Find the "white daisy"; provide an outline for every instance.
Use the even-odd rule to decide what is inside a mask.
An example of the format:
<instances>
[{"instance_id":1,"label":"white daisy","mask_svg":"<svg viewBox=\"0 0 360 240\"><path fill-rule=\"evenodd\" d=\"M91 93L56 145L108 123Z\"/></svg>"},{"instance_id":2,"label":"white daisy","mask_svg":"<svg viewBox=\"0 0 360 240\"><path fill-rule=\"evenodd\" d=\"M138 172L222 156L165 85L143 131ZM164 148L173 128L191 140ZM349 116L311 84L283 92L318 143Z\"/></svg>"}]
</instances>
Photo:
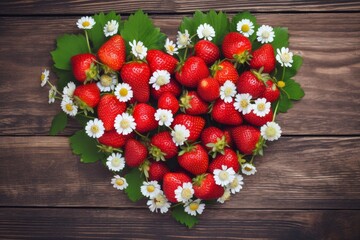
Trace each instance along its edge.
<instances>
[{"instance_id":1,"label":"white daisy","mask_svg":"<svg viewBox=\"0 0 360 240\"><path fill-rule=\"evenodd\" d=\"M233 181L227 186L233 195L234 194L238 192L242 189L242 185L244 184L243 181L243 177L239 174L235 174L235 177Z\"/></svg>"},{"instance_id":2,"label":"white daisy","mask_svg":"<svg viewBox=\"0 0 360 240\"><path fill-rule=\"evenodd\" d=\"M270 43L274 40L275 34L272 27L267 25L262 25L258 30L256 33L257 37L257 40L263 44L264 43Z\"/></svg>"},{"instance_id":3,"label":"white daisy","mask_svg":"<svg viewBox=\"0 0 360 240\"><path fill-rule=\"evenodd\" d=\"M232 81L228 80L220 87L220 98L225 101L223 102L230 103L233 101L233 97L235 96L236 92L236 87L234 83Z\"/></svg>"},{"instance_id":4,"label":"white daisy","mask_svg":"<svg viewBox=\"0 0 360 240\"><path fill-rule=\"evenodd\" d=\"M186 182L181 185L183 186L178 186L178 187L175 191L175 197L178 202L186 203L193 197L194 191L192 184L193 183L187 182Z\"/></svg>"},{"instance_id":5,"label":"white daisy","mask_svg":"<svg viewBox=\"0 0 360 240\"><path fill-rule=\"evenodd\" d=\"M78 110L78 108L74 103L67 95L63 95L63 98L61 103L61 107L63 111L67 114L71 116L75 116L77 114Z\"/></svg>"},{"instance_id":6,"label":"white daisy","mask_svg":"<svg viewBox=\"0 0 360 240\"><path fill-rule=\"evenodd\" d=\"M237 31L241 33L246 37L250 37L254 32L254 24L248 19L243 19L237 23Z\"/></svg>"},{"instance_id":7,"label":"white daisy","mask_svg":"<svg viewBox=\"0 0 360 240\"><path fill-rule=\"evenodd\" d=\"M202 200L199 199L195 200L186 204L185 207L184 211L190 215L195 216L198 214L202 214L202 213L205 208L205 204L201 203L201 201Z\"/></svg>"},{"instance_id":8,"label":"white daisy","mask_svg":"<svg viewBox=\"0 0 360 240\"><path fill-rule=\"evenodd\" d=\"M147 201L147 205L149 206L150 211L155 212L157 212L159 209L161 213L166 213L170 207L170 203L168 201L166 197L161 190L159 194L158 194L153 198Z\"/></svg>"},{"instance_id":9,"label":"white daisy","mask_svg":"<svg viewBox=\"0 0 360 240\"><path fill-rule=\"evenodd\" d=\"M165 47L167 53L171 55L178 54L178 48L177 48L175 43L168 38L167 37L166 42L164 47Z\"/></svg>"},{"instance_id":10,"label":"white daisy","mask_svg":"<svg viewBox=\"0 0 360 240\"><path fill-rule=\"evenodd\" d=\"M96 23L94 19L93 18L88 16L83 16L85 17L82 17L78 20L76 24L79 29L92 29L92 28L95 24Z\"/></svg>"},{"instance_id":11,"label":"white daisy","mask_svg":"<svg viewBox=\"0 0 360 240\"><path fill-rule=\"evenodd\" d=\"M57 88L54 86L52 86L49 91L49 102L48 100L49 104L50 104L55 102L55 98L57 93Z\"/></svg>"},{"instance_id":12,"label":"white daisy","mask_svg":"<svg viewBox=\"0 0 360 240\"><path fill-rule=\"evenodd\" d=\"M133 42L129 42L129 44L131 47L131 53L137 58L141 60L142 60L146 57L148 49L144 46L143 42L139 41L133 40Z\"/></svg>"},{"instance_id":13,"label":"white daisy","mask_svg":"<svg viewBox=\"0 0 360 240\"><path fill-rule=\"evenodd\" d=\"M255 166L249 163L246 163L242 165L242 173L246 175L253 175L256 173L256 169Z\"/></svg>"},{"instance_id":14,"label":"white daisy","mask_svg":"<svg viewBox=\"0 0 360 240\"><path fill-rule=\"evenodd\" d=\"M107 159L106 165L108 166L109 170L116 171L121 171L125 166L125 160L120 153L112 153Z\"/></svg>"},{"instance_id":15,"label":"white daisy","mask_svg":"<svg viewBox=\"0 0 360 240\"><path fill-rule=\"evenodd\" d=\"M75 90L76 86L74 82L69 82L63 89L63 95L65 95L69 97L70 98L72 98Z\"/></svg>"},{"instance_id":16,"label":"white daisy","mask_svg":"<svg viewBox=\"0 0 360 240\"><path fill-rule=\"evenodd\" d=\"M125 178L118 176L120 175L116 175L112 178L111 183L112 185L113 183L113 187L119 190L123 190L127 188L128 184Z\"/></svg>"},{"instance_id":17,"label":"white daisy","mask_svg":"<svg viewBox=\"0 0 360 240\"><path fill-rule=\"evenodd\" d=\"M104 27L103 31L104 31L105 36L107 37L115 35L118 31L119 24L118 23L116 20L112 20L108 21Z\"/></svg>"},{"instance_id":18,"label":"white daisy","mask_svg":"<svg viewBox=\"0 0 360 240\"><path fill-rule=\"evenodd\" d=\"M180 146L184 144L184 143L188 138L190 136L190 132L184 125L178 124L174 126L174 130L171 133L172 139L176 146Z\"/></svg>"},{"instance_id":19,"label":"white daisy","mask_svg":"<svg viewBox=\"0 0 360 240\"><path fill-rule=\"evenodd\" d=\"M49 79L49 71L48 69L44 69L44 70L41 74L40 81L41 79L41 87L45 86Z\"/></svg>"},{"instance_id":20,"label":"white daisy","mask_svg":"<svg viewBox=\"0 0 360 240\"><path fill-rule=\"evenodd\" d=\"M215 32L214 28L210 25L206 23L199 25L199 27L197 29L197 34L200 40L201 39L205 38L203 39L210 41L215 37Z\"/></svg>"},{"instance_id":21,"label":"white daisy","mask_svg":"<svg viewBox=\"0 0 360 240\"><path fill-rule=\"evenodd\" d=\"M235 109L242 113L243 114L247 114L251 112L253 107L250 101L251 101L252 97L250 94L246 93L244 94L237 94L235 98L235 102L234 105Z\"/></svg>"},{"instance_id":22,"label":"white daisy","mask_svg":"<svg viewBox=\"0 0 360 240\"><path fill-rule=\"evenodd\" d=\"M253 110L256 115L260 117L263 117L270 112L271 103L266 101L266 99L264 98L259 98L257 99L256 99L254 104L253 106Z\"/></svg>"},{"instance_id":23,"label":"white daisy","mask_svg":"<svg viewBox=\"0 0 360 240\"><path fill-rule=\"evenodd\" d=\"M86 126L85 129L88 136L94 138L99 138L103 135L105 130L104 125L102 121L96 118L92 120L90 120L88 121Z\"/></svg>"},{"instance_id":24,"label":"white daisy","mask_svg":"<svg viewBox=\"0 0 360 240\"><path fill-rule=\"evenodd\" d=\"M230 189L226 188L223 195L219 198L218 197L217 202L221 203L223 204L224 202L229 200L231 195Z\"/></svg>"},{"instance_id":25,"label":"white daisy","mask_svg":"<svg viewBox=\"0 0 360 240\"><path fill-rule=\"evenodd\" d=\"M157 183L159 182L155 181L146 182L144 180L143 184L140 189L142 194L146 197L149 197L151 199L155 198L157 195L161 193L161 186Z\"/></svg>"},{"instance_id":26,"label":"white daisy","mask_svg":"<svg viewBox=\"0 0 360 240\"><path fill-rule=\"evenodd\" d=\"M105 74L100 77L100 81L97 82L97 85L101 92L109 92L113 90L118 82L118 79L116 74L109 75Z\"/></svg>"},{"instance_id":27,"label":"white daisy","mask_svg":"<svg viewBox=\"0 0 360 240\"><path fill-rule=\"evenodd\" d=\"M160 127L164 125L168 127L170 126L174 119L173 120L173 115L171 111L166 109L157 109L156 113L154 114L156 122L157 120Z\"/></svg>"},{"instance_id":28,"label":"white daisy","mask_svg":"<svg viewBox=\"0 0 360 240\"><path fill-rule=\"evenodd\" d=\"M133 96L133 91L130 85L126 83L121 83L117 85L115 89L115 95L120 102L126 102L130 100Z\"/></svg>"},{"instance_id":29,"label":"white daisy","mask_svg":"<svg viewBox=\"0 0 360 240\"><path fill-rule=\"evenodd\" d=\"M164 70L156 70L152 75L149 81L149 84L152 84L152 86L155 90L159 90L161 86L162 86L169 83L170 81L170 74L168 71Z\"/></svg>"},{"instance_id":30,"label":"white daisy","mask_svg":"<svg viewBox=\"0 0 360 240\"><path fill-rule=\"evenodd\" d=\"M178 30L177 43L179 50L180 48L184 48L188 46L191 42L190 36L187 29L186 31L185 29L185 33L182 33L179 31Z\"/></svg>"},{"instance_id":31,"label":"white daisy","mask_svg":"<svg viewBox=\"0 0 360 240\"><path fill-rule=\"evenodd\" d=\"M272 141L277 140L280 138L282 131L280 127L277 123L273 122L267 122L266 124L261 127L260 132L261 130L261 135L265 140Z\"/></svg>"},{"instance_id":32,"label":"white daisy","mask_svg":"<svg viewBox=\"0 0 360 240\"><path fill-rule=\"evenodd\" d=\"M218 185L222 186L226 186L227 185L233 181L235 177L235 172L232 167L228 168L227 166L223 165L222 164L222 169L216 169L213 171L215 183Z\"/></svg>"},{"instance_id":33,"label":"white daisy","mask_svg":"<svg viewBox=\"0 0 360 240\"><path fill-rule=\"evenodd\" d=\"M128 135L129 134L136 128L136 124L135 120L132 115L129 115L129 114L125 112L116 116L114 126L118 134Z\"/></svg>"},{"instance_id":34,"label":"white daisy","mask_svg":"<svg viewBox=\"0 0 360 240\"><path fill-rule=\"evenodd\" d=\"M291 52L289 52L289 48L282 47L281 49L282 50L278 49L277 50L276 60L282 65L280 66L290 67L292 66L293 60L293 53Z\"/></svg>"}]
</instances>

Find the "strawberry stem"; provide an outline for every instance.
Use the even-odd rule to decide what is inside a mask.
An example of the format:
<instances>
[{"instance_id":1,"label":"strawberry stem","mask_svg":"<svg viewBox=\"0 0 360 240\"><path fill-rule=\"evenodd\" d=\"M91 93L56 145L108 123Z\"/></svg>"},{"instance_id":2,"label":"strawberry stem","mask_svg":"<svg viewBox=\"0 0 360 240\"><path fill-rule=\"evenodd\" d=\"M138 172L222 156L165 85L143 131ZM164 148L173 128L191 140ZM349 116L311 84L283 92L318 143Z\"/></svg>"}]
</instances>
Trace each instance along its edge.
<instances>
[{"instance_id":1,"label":"strawberry stem","mask_svg":"<svg viewBox=\"0 0 360 240\"><path fill-rule=\"evenodd\" d=\"M273 118L272 121L274 122L276 117L279 105L280 100L279 102L278 100L273 114Z\"/></svg>"},{"instance_id":2,"label":"strawberry stem","mask_svg":"<svg viewBox=\"0 0 360 240\"><path fill-rule=\"evenodd\" d=\"M89 52L90 53L92 53L90 46L89 41L87 30L85 30L85 32L86 40Z\"/></svg>"},{"instance_id":3,"label":"strawberry stem","mask_svg":"<svg viewBox=\"0 0 360 240\"><path fill-rule=\"evenodd\" d=\"M285 65L283 68L282 79L280 80L284 81L285 73Z\"/></svg>"}]
</instances>

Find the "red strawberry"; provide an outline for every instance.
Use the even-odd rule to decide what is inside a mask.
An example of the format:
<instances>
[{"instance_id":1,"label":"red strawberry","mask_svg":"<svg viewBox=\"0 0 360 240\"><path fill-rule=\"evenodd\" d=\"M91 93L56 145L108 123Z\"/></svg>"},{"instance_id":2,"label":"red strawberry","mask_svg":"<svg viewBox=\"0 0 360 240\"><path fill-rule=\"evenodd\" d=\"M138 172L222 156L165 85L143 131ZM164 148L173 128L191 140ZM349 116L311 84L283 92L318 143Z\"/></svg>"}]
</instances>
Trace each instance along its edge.
<instances>
[{"instance_id":1,"label":"red strawberry","mask_svg":"<svg viewBox=\"0 0 360 240\"><path fill-rule=\"evenodd\" d=\"M178 153L178 149L174 142L173 141L170 132L166 131L165 132L161 132L154 135L151 139L151 146L149 151L153 158L158 161L161 160L169 159L175 157Z\"/></svg>"},{"instance_id":2,"label":"red strawberry","mask_svg":"<svg viewBox=\"0 0 360 240\"><path fill-rule=\"evenodd\" d=\"M280 91L276 85L275 83L274 83L270 80L269 79L266 83L266 88L264 92L262 93L260 97L263 98L264 98L269 102L274 102L278 99L280 95Z\"/></svg>"},{"instance_id":3,"label":"red strawberry","mask_svg":"<svg viewBox=\"0 0 360 240\"><path fill-rule=\"evenodd\" d=\"M179 109L179 103L177 99L173 94L169 92L164 92L166 93L162 94L158 101L158 108L170 110L174 115Z\"/></svg>"},{"instance_id":4,"label":"red strawberry","mask_svg":"<svg viewBox=\"0 0 360 240\"><path fill-rule=\"evenodd\" d=\"M204 174L197 176L194 180L193 185L194 193L195 197L204 200L211 200L219 198L224 194L224 188L216 184L214 178L213 174L209 173L205 174Z\"/></svg>"},{"instance_id":5,"label":"red strawberry","mask_svg":"<svg viewBox=\"0 0 360 240\"><path fill-rule=\"evenodd\" d=\"M174 57L162 51L153 49L152 50L148 50L147 53L146 59L150 67L151 71L151 72L155 72L157 70L166 70L171 74L173 74L178 63L178 60Z\"/></svg>"},{"instance_id":6,"label":"red strawberry","mask_svg":"<svg viewBox=\"0 0 360 240\"><path fill-rule=\"evenodd\" d=\"M146 160L148 152L146 147L144 144L137 140L133 139L129 139L126 143L125 145L124 154L126 164L130 167L138 167Z\"/></svg>"},{"instance_id":7,"label":"red strawberry","mask_svg":"<svg viewBox=\"0 0 360 240\"><path fill-rule=\"evenodd\" d=\"M220 56L220 51L217 45L210 41L206 40L201 40L197 42L194 47L195 55L203 59L207 65L210 65L214 63Z\"/></svg>"},{"instance_id":8,"label":"red strawberry","mask_svg":"<svg viewBox=\"0 0 360 240\"><path fill-rule=\"evenodd\" d=\"M205 128L202 133L201 136L201 140L202 144L206 147L207 150L211 152L213 157L215 157L216 153L223 153L225 148L228 144L226 137L223 131L216 127L210 126L212 127Z\"/></svg>"},{"instance_id":9,"label":"red strawberry","mask_svg":"<svg viewBox=\"0 0 360 240\"><path fill-rule=\"evenodd\" d=\"M236 69L232 63L228 61L222 61L222 62L215 64L211 67L213 76L219 83L220 87L221 86L228 80L232 81L235 85L238 80L239 76L239 75Z\"/></svg>"},{"instance_id":10,"label":"red strawberry","mask_svg":"<svg viewBox=\"0 0 360 240\"><path fill-rule=\"evenodd\" d=\"M231 130L231 135L234 142L238 150L242 153L247 155L251 155L256 148L260 138L260 130L252 126L248 125L243 125L236 127Z\"/></svg>"},{"instance_id":11,"label":"red strawberry","mask_svg":"<svg viewBox=\"0 0 360 240\"><path fill-rule=\"evenodd\" d=\"M208 105L205 101L201 99L197 93L198 92L193 91L187 92L186 90L180 99L180 104L182 111L188 114L193 115L199 115L204 114L208 112Z\"/></svg>"},{"instance_id":12,"label":"red strawberry","mask_svg":"<svg viewBox=\"0 0 360 240\"><path fill-rule=\"evenodd\" d=\"M176 72L176 78L178 82L187 87L193 88L197 87L198 83L200 80L209 76L209 70L206 64L202 58L195 56L193 56L188 58L182 66L180 70Z\"/></svg>"},{"instance_id":13,"label":"red strawberry","mask_svg":"<svg viewBox=\"0 0 360 240\"><path fill-rule=\"evenodd\" d=\"M178 157L178 161L181 167L191 173L195 175L199 175L205 173L207 170L209 164L209 160L208 155L206 151L200 144L196 144L196 145L188 147L182 151L180 153Z\"/></svg>"},{"instance_id":14,"label":"red strawberry","mask_svg":"<svg viewBox=\"0 0 360 240\"><path fill-rule=\"evenodd\" d=\"M258 98L265 91L266 87L264 83L264 80L268 77L265 75L263 75L254 71L244 71L240 76L237 83L237 91L240 93L249 93L252 97L254 99Z\"/></svg>"},{"instance_id":15,"label":"red strawberry","mask_svg":"<svg viewBox=\"0 0 360 240\"><path fill-rule=\"evenodd\" d=\"M233 143L231 135L230 129L224 129L224 133L226 140L226 141L228 145L228 146L233 147Z\"/></svg>"},{"instance_id":16,"label":"red strawberry","mask_svg":"<svg viewBox=\"0 0 360 240\"><path fill-rule=\"evenodd\" d=\"M129 62L124 65L121 70L120 74L123 81L123 82L128 83L131 87L133 91L133 96L136 101L141 102L148 102L150 97L150 91L149 80L151 76L151 74L149 66L144 62Z\"/></svg>"},{"instance_id":17,"label":"red strawberry","mask_svg":"<svg viewBox=\"0 0 360 240\"><path fill-rule=\"evenodd\" d=\"M95 82L90 84L88 84L77 86L74 92L74 95L77 103L81 109L90 110L88 111L93 111L92 108L93 108L99 103L100 99L100 91Z\"/></svg>"},{"instance_id":18,"label":"red strawberry","mask_svg":"<svg viewBox=\"0 0 360 240\"><path fill-rule=\"evenodd\" d=\"M119 35L114 35L101 46L97 54L101 62L106 65L110 68L115 71L119 71L125 62L126 53L126 49L125 42L121 36Z\"/></svg>"},{"instance_id":19,"label":"red strawberry","mask_svg":"<svg viewBox=\"0 0 360 240\"><path fill-rule=\"evenodd\" d=\"M243 63L247 61L249 57L249 53L251 52L252 46L250 40L243 35L237 32L229 32L224 38L222 44L222 51L225 58L230 59L234 59L238 62Z\"/></svg>"},{"instance_id":20,"label":"red strawberry","mask_svg":"<svg viewBox=\"0 0 360 240\"><path fill-rule=\"evenodd\" d=\"M163 180L164 175L169 172L170 172L169 168L167 167L165 163L161 162L151 162L149 166L148 175L149 173L149 179L150 181L154 181L155 180L159 182Z\"/></svg>"},{"instance_id":21,"label":"red strawberry","mask_svg":"<svg viewBox=\"0 0 360 240\"><path fill-rule=\"evenodd\" d=\"M175 190L184 183L189 182L191 183L192 181L190 177L187 174L183 173L176 173L168 172L170 173L166 173L163 178L163 190L165 195L170 202L177 203L177 201L175 195Z\"/></svg>"},{"instance_id":22,"label":"red strawberry","mask_svg":"<svg viewBox=\"0 0 360 240\"><path fill-rule=\"evenodd\" d=\"M274 50L271 44L268 43L263 45L258 49L252 52L252 58L250 62L250 67L255 69L260 70L260 68L264 68L262 72L266 73L270 73L271 72L275 69L276 61L275 57Z\"/></svg>"},{"instance_id":23,"label":"red strawberry","mask_svg":"<svg viewBox=\"0 0 360 240\"><path fill-rule=\"evenodd\" d=\"M189 131L190 133L190 137L189 135L188 141L196 141L199 137L201 133L201 132L205 125L205 121L202 117L189 115L185 114L178 114L174 119L172 126L173 127L178 124L184 125Z\"/></svg>"},{"instance_id":24,"label":"red strawberry","mask_svg":"<svg viewBox=\"0 0 360 240\"><path fill-rule=\"evenodd\" d=\"M116 130L112 130L110 131L105 131L104 133L98 140L101 144L115 148L120 148L124 146L127 140L133 137L133 134L124 135L120 134L117 133Z\"/></svg>"},{"instance_id":25,"label":"red strawberry","mask_svg":"<svg viewBox=\"0 0 360 240\"><path fill-rule=\"evenodd\" d=\"M220 94L220 87L219 83L216 79L212 78L205 78L200 81L198 85L197 92L202 99L208 102L211 102L219 98Z\"/></svg>"},{"instance_id":26,"label":"red strawberry","mask_svg":"<svg viewBox=\"0 0 360 240\"><path fill-rule=\"evenodd\" d=\"M240 168L240 163L239 165L238 157L235 151L234 151L230 148L225 148L224 153L225 154L218 154L214 160L210 163L208 170L208 172L213 173L214 170L217 169L222 169L222 165L224 165L228 167L228 168L232 167L235 172L238 172Z\"/></svg>"},{"instance_id":27,"label":"red strawberry","mask_svg":"<svg viewBox=\"0 0 360 240\"><path fill-rule=\"evenodd\" d=\"M96 56L92 54L88 53L83 53L85 54L78 54L72 57L71 59L72 71L74 76L78 81L83 82L96 78L98 74L98 70L97 69L95 59L96 61Z\"/></svg>"},{"instance_id":28,"label":"red strawberry","mask_svg":"<svg viewBox=\"0 0 360 240\"><path fill-rule=\"evenodd\" d=\"M181 87L178 82L173 79L170 79L170 82L167 84L160 86L160 89L158 90L154 90L156 89L151 87L151 95L155 100L159 99L162 94L166 92L171 92L175 97L179 97L181 93Z\"/></svg>"},{"instance_id":29,"label":"red strawberry","mask_svg":"<svg viewBox=\"0 0 360 240\"><path fill-rule=\"evenodd\" d=\"M146 133L157 128L158 124L156 120L154 115L156 111L152 106L145 103L139 103L134 107L133 114L136 124L136 130L141 133Z\"/></svg>"},{"instance_id":30,"label":"red strawberry","mask_svg":"<svg viewBox=\"0 0 360 240\"><path fill-rule=\"evenodd\" d=\"M229 125L239 125L243 122L240 112L237 111L234 106L233 103L227 103L222 100L223 99L218 99L213 106L213 108L211 114L212 117L216 122Z\"/></svg>"},{"instance_id":31,"label":"red strawberry","mask_svg":"<svg viewBox=\"0 0 360 240\"><path fill-rule=\"evenodd\" d=\"M273 112L271 108L270 111L270 112L264 116L262 117L257 116L252 110L249 114L244 114L242 115L244 119L245 120L249 123L255 126L261 127L262 126L268 122L271 122L273 118Z\"/></svg>"},{"instance_id":32,"label":"red strawberry","mask_svg":"<svg viewBox=\"0 0 360 240\"><path fill-rule=\"evenodd\" d=\"M97 113L99 118L104 124L105 130L108 131L114 129L114 121L115 119L118 114L122 114L126 109L126 103L122 102L121 102L117 99L115 95L110 94L106 94L101 97L97 109Z\"/></svg>"}]
</instances>

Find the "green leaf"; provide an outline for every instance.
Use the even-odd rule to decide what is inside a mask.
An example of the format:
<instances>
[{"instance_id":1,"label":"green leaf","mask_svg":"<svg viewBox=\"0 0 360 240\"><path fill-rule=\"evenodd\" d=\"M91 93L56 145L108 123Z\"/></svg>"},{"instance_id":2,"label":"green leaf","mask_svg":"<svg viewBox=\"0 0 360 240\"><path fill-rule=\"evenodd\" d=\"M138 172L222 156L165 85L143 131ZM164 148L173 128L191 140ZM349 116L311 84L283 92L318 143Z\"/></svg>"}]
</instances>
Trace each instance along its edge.
<instances>
[{"instance_id":1,"label":"green leaf","mask_svg":"<svg viewBox=\"0 0 360 240\"><path fill-rule=\"evenodd\" d=\"M172 217L176 220L182 224L186 225L188 228L192 228L194 225L198 223L198 218L195 216L190 215L184 211L184 206L182 205L178 205L172 209Z\"/></svg>"},{"instance_id":2,"label":"green leaf","mask_svg":"<svg viewBox=\"0 0 360 240\"><path fill-rule=\"evenodd\" d=\"M283 91L281 91L281 93L279 101L280 101L279 104L278 111L283 113L287 112L290 108L292 108L293 105L287 94Z\"/></svg>"},{"instance_id":3,"label":"green leaf","mask_svg":"<svg viewBox=\"0 0 360 240\"><path fill-rule=\"evenodd\" d=\"M61 93L63 89L69 82L73 81L76 85L77 80L74 77L72 73L72 71L58 69L54 67L53 70L57 76L58 78L57 84L57 88Z\"/></svg>"},{"instance_id":4,"label":"green leaf","mask_svg":"<svg viewBox=\"0 0 360 240\"><path fill-rule=\"evenodd\" d=\"M230 31L233 32L237 32L237 23L242 20L245 19L249 19L254 25L254 32L249 38L251 42L255 42L254 41L256 38L256 32L259 26L258 27L257 21L255 16L250 13L251 12L245 11L247 12L242 12L237 14L234 16L233 17L230 26Z\"/></svg>"},{"instance_id":5,"label":"green leaf","mask_svg":"<svg viewBox=\"0 0 360 240\"><path fill-rule=\"evenodd\" d=\"M289 43L288 44L289 37L288 33L288 29L283 27L275 27L274 30L275 35L274 40L271 44L273 47L276 55L276 49L283 47L288 47Z\"/></svg>"},{"instance_id":6,"label":"green leaf","mask_svg":"<svg viewBox=\"0 0 360 240\"><path fill-rule=\"evenodd\" d=\"M193 15L193 17L192 18L184 17L180 25L179 30L180 32L184 33L186 29L187 30L188 30L190 36L196 35L197 33L197 29L199 25L205 23L206 21L207 15L202 12L197 10Z\"/></svg>"},{"instance_id":7,"label":"green leaf","mask_svg":"<svg viewBox=\"0 0 360 240\"><path fill-rule=\"evenodd\" d=\"M289 79L285 81L285 87L283 88L288 94L290 98L290 99L295 100L299 100L305 95L304 91L301 87L299 83L298 83L292 79Z\"/></svg>"},{"instance_id":8,"label":"green leaf","mask_svg":"<svg viewBox=\"0 0 360 240\"><path fill-rule=\"evenodd\" d=\"M68 120L67 115L62 111L55 115L52 121L51 127L50 130L50 135L56 135L60 132L66 127Z\"/></svg>"},{"instance_id":9,"label":"green leaf","mask_svg":"<svg viewBox=\"0 0 360 240\"><path fill-rule=\"evenodd\" d=\"M303 62L302 57L298 55L294 55L293 58L293 62L291 67L285 67L285 70L284 79L281 78L283 78L282 76L284 68L278 62L276 65L277 72L275 78L276 76L276 79L285 81L295 76L300 68L301 68Z\"/></svg>"},{"instance_id":10,"label":"green leaf","mask_svg":"<svg viewBox=\"0 0 360 240\"><path fill-rule=\"evenodd\" d=\"M84 36L80 34L79 35L69 34L65 34L57 38L57 48L53 51L51 52L52 58L54 62L54 67L64 70L71 70L71 67L70 60L72 56L82 53L86 53L88 52L86 40Z\"/></svg>"},{"instance_id":11,"label":"green leaf","mask_svg":"<svg viewBox=\"0 0 360 240\"><path fill-rule=\"evenodd\" d=\"M95 162L105 157L105 153L98 152L97 143L96 139L91 138L86 134L85 130L78 130L74 135L70 137L70 143L73 153L80 156L81 157L80 161L86 163L90 163Z\"/></svg>"},{"instance_id":12,"label":"green leaf","mask_svg":"<svg viewBox=\"0 0 360 240\"><path fill-rule=\"evenodd\" d=\"M211 10L207 13L206 18L206 22L212 26L214 28L215 32L215 37L211 40L217 45L221 45L222 41L224 37L229 31L229 21L226 14L221 11L219 12L218 13L213 10Z\"/></svg>"},{"instance_id":13,"label":"green leaf","mask_svg":"<svg viewBox=\"0 0 360 240\"><path fill-rule=\"evenodd\" d=\"M129 173L125 175L125 178L129 186L125 189L125 191L131 201L135 202L141 199L143 196L141 192L140 188L145 180L143 174L136 168L132 168Z\"/></svg>"}]
</instances>

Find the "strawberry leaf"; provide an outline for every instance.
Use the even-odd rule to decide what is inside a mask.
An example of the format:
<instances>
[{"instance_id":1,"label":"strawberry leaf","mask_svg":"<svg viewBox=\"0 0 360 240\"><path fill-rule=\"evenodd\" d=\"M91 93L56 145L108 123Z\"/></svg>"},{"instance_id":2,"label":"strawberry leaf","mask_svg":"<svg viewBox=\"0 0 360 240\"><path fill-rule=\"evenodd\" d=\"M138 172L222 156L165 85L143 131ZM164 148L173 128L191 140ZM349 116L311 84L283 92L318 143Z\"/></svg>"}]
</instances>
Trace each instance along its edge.
<instances>
[{"instance_id":1,"label":"strawberry leaf","mask_svg":"<svg viewBox=\"0 0 360 240\"><path fill-rule=\"evenodd\" d=\"M292 102L289 98L287 94L283 91L281 91L281 93L279 101L279 106L278 108L279 112L285 113L288 110L293 106Z\"/></svg>"},{"instance_id":2,"label":"strawberry leaf","mask_svg":"<svg viewBox=\"0 0 360 240\"><path fill-rule=\"evenodd\" d=\"M98 152L97 143L96 139L91 138L86 134L85 130L78 130L74 135L70 137L70 143L73 153L80 156L81 157L80 161L84 163L92 163L97 161L105 157L105 154L101 152Z\"/></svg>"},{"instance_id":3,"label":"strawberry leaf","mask_svg":"<svg viewBox=\"0 0 360 240\"><path fill-rule=\"evenodd\" d=\"M248 19L249 20L253 23L254 27L254 32L249 38L249 40L253 43L256 38L256 32L259 26L258 25L256 21L256 17L249 12L247 10L246 12L242 12L237 14L234 16L233 17L230 26L230 31L233 32L238 32L237 29L237 23L242 20L244 19Z\"/></svg>"},{"instance_id":4,"label":"strawberry leaf","mask_svg":"<svg viewBox=\"0 0 360 240\"><path fill-rule=\"evenodd\" d=\"M274 40L271 44L273 47L276 55L276 49L283 47L288 47L289 43L288 44L289 37L288 33L288 29L283 27L275 27L274 30L275 35Z\"/></svg>"},{"instance_id":5,"label":"strawberry leaf","mask_svg":"<svg viewBox=\"0 0 360 240\"><path fill-rule=\"evenodd\" d=\"M135 202L143 198L140 188L145 180L144 177L144 176L140 171L140 170L136 168L132 168L129 173L125 175L125 178L129 186L125 189L125 191L131 201Z\"/></svg>"},{"instance_id":6,"label":"strawberry leaf","mask_svg":"<svg viewBox=\"0 0 360 240\"><path fill-rule=\"evenodd\" d=\"M187 30L188 30L190 37L197 34L197 29L199 25L205 23L206 21L207 16L202 12L197 10L193 15L193 17L192 18L184 17L180 25L179 30L180 32L184 33L186 29Z\"/></svg>"},{"instance_id":7,"label":"strawberry leaf","mask_svg":"<svg viewBox=\"0 0 360 240\"><path fill-rule=\"evenodd\" d=\"M182 224L186 225L188 228L192 228L194 225L198 223L198 218L195 216L190 215L184 211L184 206L180 205L178 205L172 209L172 216L174 219Z\"/></svg>"},{"instance_id":8,"label":"strawberry leaf","mask_svg":"<svg viewBox=\"0 0 360 240\"><path fill-rule=\"evenodd\" d=\"M58 69L54 67L53 70L57 76L58 77L57 84L57 88L61 93L63 89L69 82L73 81L72 82L76 83L77 81L74 77L72 73L72 71Z\"/></svg>"},{"instance_id":9,"label":"strawberry leaf","mask_svg":"<svg viewBox=\"0 0 360 240\"><path fill-rule=\"evenodd\" d=\"M60 132L64 130L67 124L68 120L67 115L62 111L55 115L52 121L51 127L50 130L50 135L55 136L53 135L57 135Z\"/></svg>"},{"instance_id":10,"label":"strawberry leaf","mask_svg":"<svg viewBox=\"0 0 360 240\"><path fill-rule=\"evenodd\" d=\"M219 12L218 13L213 10L210 10L207 14L206 22L212 26L214 28L215 32L215 37L211 40L217 45L221 45L222 41L224 37L229 31L229 21L226 14L221 11Z\"/></svg>"},{"instance_id":11,"label":"strawberry leaf","mask_svg":"<svg viewBox=\"0 0 360 240\"><path fill-rule=\"evenodd\" d=\"M300 100L305 94L299 83L298 83L292 79L287 79L285 82L285 87L283 88L288 94L290 99L295 100Z\"/></svg>"}]
</instances>

